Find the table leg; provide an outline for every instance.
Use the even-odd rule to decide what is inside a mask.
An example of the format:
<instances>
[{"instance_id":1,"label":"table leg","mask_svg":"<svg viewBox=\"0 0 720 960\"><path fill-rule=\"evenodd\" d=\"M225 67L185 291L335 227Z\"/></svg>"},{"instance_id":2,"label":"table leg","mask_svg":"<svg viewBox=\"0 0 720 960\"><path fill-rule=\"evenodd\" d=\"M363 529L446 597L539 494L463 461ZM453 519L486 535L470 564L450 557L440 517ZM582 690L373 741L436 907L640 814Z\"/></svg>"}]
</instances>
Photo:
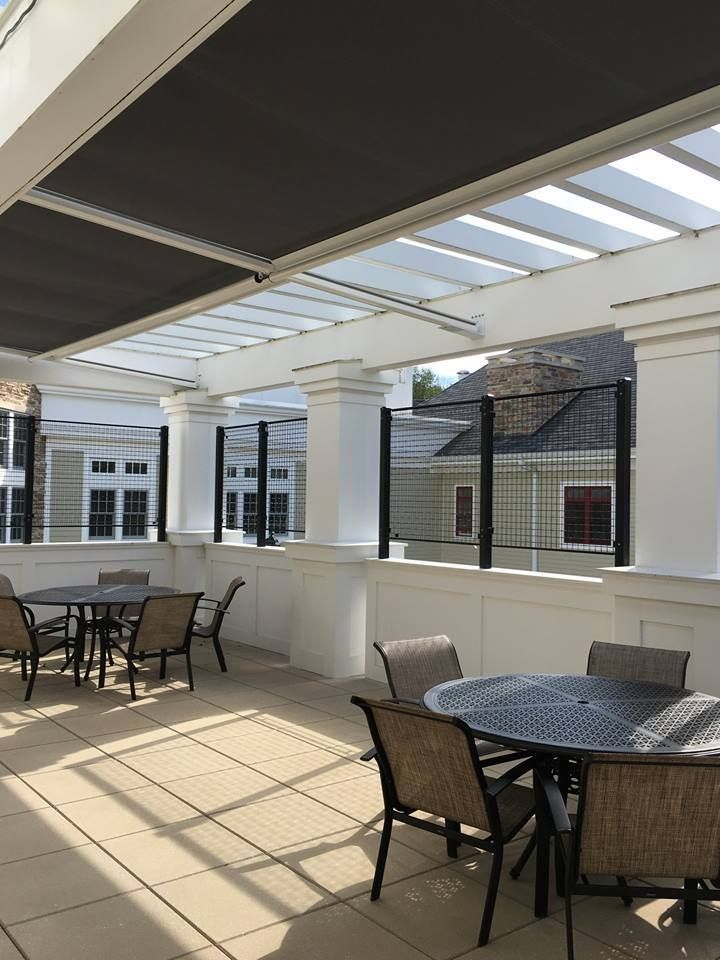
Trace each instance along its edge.
<instances>
[{"instance_id":1,"label":"table leg","mask_svg":"<svg viewBox=\"0 0 720 960\"><path fill-rule=\"evenodd\" d=\"M550 850L551 833L545 803L544 793L539 779L535 773L534 780L536 831L536 848L535 911L536 918L545 918L548 913Z\"/></svg>"}]
</instances>

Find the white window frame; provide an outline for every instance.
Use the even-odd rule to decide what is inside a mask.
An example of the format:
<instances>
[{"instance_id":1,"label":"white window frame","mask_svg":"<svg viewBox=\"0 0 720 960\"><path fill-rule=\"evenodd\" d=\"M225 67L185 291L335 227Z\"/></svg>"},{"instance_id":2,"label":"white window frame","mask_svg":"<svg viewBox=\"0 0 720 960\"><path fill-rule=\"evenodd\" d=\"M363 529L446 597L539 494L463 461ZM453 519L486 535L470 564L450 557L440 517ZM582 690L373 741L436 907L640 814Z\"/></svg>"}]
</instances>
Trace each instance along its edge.
<instances>
[{"instance_id":1,"label":"white window frame","mask_svg":"<svg viewBox=\"0 0 720 960\"><path fill-rule=\"evenodd\" d=\"M560 485L560 520L559 543L563 551L568 552L574 551L588 554L609 555L614 554L613 535L615 528L615 512L616 500L614 479L595 482L562 481ZM570 487L610 487L611 523L611 541L609 545L569 542L565 540L565 490ZM539 517L538 532L540 533L541 525Z\"/></svg>"},{"instance_id":2,"label":"white window frame","mask_svg":"<svg viewBox=\"0 0 720 960\"><path fill-rule=\"evenodd\" d=\"M473 483L455 483L453 491L453 510L452 535L454 540L461 543L473 543L476 539L475 532L476 522L476 485ZM471 532L468 534L457 534L457 521L458 517L457 510L457 489L471 487L472 493L471 526Z\"/></svg>"}]
</instances>

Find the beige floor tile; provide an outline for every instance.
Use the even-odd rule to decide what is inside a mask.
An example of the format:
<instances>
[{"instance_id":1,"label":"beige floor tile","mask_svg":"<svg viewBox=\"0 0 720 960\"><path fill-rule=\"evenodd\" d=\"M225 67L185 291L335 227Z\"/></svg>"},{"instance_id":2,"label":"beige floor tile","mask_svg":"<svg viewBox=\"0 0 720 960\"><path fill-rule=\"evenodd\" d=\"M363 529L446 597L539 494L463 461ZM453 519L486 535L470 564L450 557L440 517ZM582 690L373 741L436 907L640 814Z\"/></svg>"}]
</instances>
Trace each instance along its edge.
<instances>
[{"instance_id":1,"label":"beige floor tile","mask_svg":"<svg viewBox=\"0 0 720 960\"><path fill-rule=\"evenodd\" d=\"M277 707L269 707L259 711L253 716L253 720L278 729L300 730L315 723L324 721L329 719L329 713L303 703L291 702Z\"/></svg>"},{"instance_id":2,"label":"beige floor tile","mask_svg":"<svg viewBox=\"0 0 720 960\"><path fill-rule=\"evenodd\" d=\"M720 909L699 908L698 924L694 926L682 924L682 906L675 901L665 900L636 901L631 908L626 908L618 899L588 898L574 907L574 929L616 947L623 953L653 960L716 960L720 955Z\"/></svg>"},{"instance_id":3,"label":"beige floor tile","mask_svg":"<svg viewBox=\"0 0 720 960\"><path fill-rule=\"evenodd\" d=\"M5 751L15 749L64 741L74 739L74 734L51 720L30 718L26 722L7 727L0 727L0 759Z\"/></svg>"},{"instance_id":4,"label":"beige floor tile","mask_svg":"<svg viewBox=\"0 0 720 960\"><path fill-rule=\"evenodd\" d=\"M366 723L361 724L344 718L333 718L307 726L297 728L297 735L321 747L330 749L366 740L368 736L368 728Z\"/></svg>"},{"instance_id":5,"label":"beige floor tile","mask_svg":"<svg viewBox=\"0 0 720 960\"><path fill-rule=\"evenodd\" d=\"M392 841L401 843L442 864L450 865L457 862L447 857L446 846L446 841L441 837L427 832L418 828L395 822L392 833ZM473 854L472 848L466 846L461 848L460 857L469 856ZM374 822L371 827L380 832L382 828L382 822ZM426 818L422 813L417 815ZM427 819L435 819L428 816Z\"/></svg>"},{"instance_id":6,"label":"beige floor tile","mask_svg":"<svg viewBox=\"0 0 720 960\"><path fill-rule=\"evenodd\" d=\"M8 935L0 930L0 960L24 960L23 956L15 946Z\"/></svg>"},{"instance_id":7,"label":"beige floor tile","mask_svg":"<svg viewBox=\"0 0 720 960\"><path fill-rule=\"evenodd\" d=\"M47 802L19 778L11 775L0 778L0 817L31 810L47 807Z\"/></svg>"},{"instance_id":8,"label":"beige floor tile","mask_svg":"<svg viewBox=\"0 0 720 960\"><path fill-rule=\"evenodd\" d=\"M493 938L489 944L481 948L476 948L457 960L564 960L566 953L564 926L552 919L536 921L528 926L499 938ZM581 934L576 934L575 942L577 960L625 960L625 955L608 946ZM647 955L647 960L651 960L651 956Z\"/></svg>"},{"instance_id":9,"label":"beige floor tile","mask_svg":"<svg viewBox=\"0 0 720 960\"><path fill-rule=\"evenodd\" d=\"M111 705L107 697L102 693L88 689L84 687L78 688L73 687L71 678L65 677L67 685L60 688L54 686L44 690L40 688L33 692L31 705L47 717L76 716L97 712L104 712Z\"/></svg>"},{"instance_id":10,"label":"beige floor tile","mask_svg":"<svg viewBox=\"0 0 720 960\"><path fill-rule=\"evenodd\" d=\"M149 785L149 781L123 764L113 759L104 758L82 765L24 777L26 782L50 802L56 805L129 790L137 787ZM0 781L0 790L4 781Z\"/></svg>"},{"instance_id":11,"label":"beige floor tile","mask_svg":"<svg viewBox=\"0 0 720 960\"><path fill-rule=\"evenodd\" d=\"M342 744L338 742L329 743L326 748L336 754L350 760L364 763L361 758L365 753L373 747L373 741L369 738L350 744Z\"/></svg>"},{"instance_id":12,"label":"beige floor tile","mask_svg":"<svg viewBox=\"0 0 720 960\"><path fill-rule=\"evenodd\" d=\"M210 773L233 767L237 761L200 744L193 745L144 754L124 755L123 762L144 776L156 783L164 783L168 781L186 778L194 774Z\"/></svg>"},{"instance_id":13,"label":"beige floor tile","mask_svg":"<svg viewBox=\"0 0 720 960\"><path fill-rule=\"evenodd\" d=\"M220 941L244 934L268 925L328 904L333 899L284 866L266 857L259 857L160 885L156 889L158 893L211 938Z\"/></svg>"},{"instance_id":14,"label":"beige floor tile","mask_svg":"<svg viewBox=\"0 0 720 960\"><path fill-rule=\"evenodd\" d=\"M330 685L336 688L336 693L340 690L347 691L348 698L353 694L364 697L377 699L381 699L390 697L389 687L385 683L364 677L355 677L325 681Z\"/></svg>"},{"instance_id":15,"label":"beige floor tile","mask_svg":"<svg viewBox=\"0 0 720 960\"><path fill-rule=\"evenodd\" d=\"M50 807L6 816L2 821L2 833L3 839L0 845L0 863L7 863L81 845L88 843L87 838L58 812Z\"/></svg>"},{"instance_id":16,"label":"beige floor tile","mask_svg":"<svg viewBox=\"0 0 720 960\"><path fill-rule=\"evenodd\" d=\"M208 945L207 940L150 891L145 890L122 895L50 916L13 926L11 932L27 955L34 960L76 960L80 958L112 960L169 960Z\"/></svg>"},{"instance_id":17,"label":"beige floor tile","mask_svg":"<svg viewBox=\"0 0 720 960\"><path fill-rule=\"evenodd\" d=\"M171 725L179 721L221 714L217 707L202 702L195 697L183 692L176 691L172 697L159 697L155 701L138 704L133 710L161 724Z\"/></svg>"},{"instance_id":18,"label":"beige floor tile","mask_svg":"<svg viewBox=\"0 0 720 960\"><path fill-rule=\"evenodd\" d=\"M320 679L319 675L291 667L287 664L281 664L270 668L263 674L250 674L242 681L252 685L260 686L270 689L275 687L303 682L318 682Z\"/></svg>"},{"instance_id":19,"label":"beige floor tile","mask_svg":"<svg viewBox=\"0 0 720 960\"><path fill-rule=\"evenodd\" d=\"M237 648L235 652L240 656L247 659L260 662L271 665L289 666L289 657L285 654L251 645L239 643L232 641L224 641L227 645L225 649L229 654L233 649L233 647Z\"/></svg>"},{"instance_id":20,"label":"beige floor tile","mask_svg":"<svg viewBox=\"0 0 720 960\"><path fill-rule=\"evenodd\" d=\"M214 742L213 748L227 756L246 764L254 764L274 759L292 756L297 754L309 752L315 749L311 744L282 732L256 725L258 731L248 735L224 739Z\"/></svg>"},{"instance_id":21,"label":"beige floor tile","mask_svg":"<svg viewBox=\"0 0 720 960\"><path fill-rule=\"evenodd\" d=\"M210 820L200 817L103 842L103 847L146 883L152 885L168 881L230 863L257 856L260 851L241 838Z\"/></svg>"},{"instance_id":22,"label":"beige floor tile","mask_svg":"<svg viewBox=\"0 0 720 960\"><path fill-rule=\"evenodd\" d=\"M108 703L108 710L77 716L70 715L58 718L58 722L69 731L78 736L86 738L147 728L156 726L153 721L137 712L121 706L114 706Z\"/></svg>"},{"instance_id":23,"label":"beige floor tile","mask_svg":"<svg viewBox=\"0 0 720 960\"><path fill-rule=\"evenodd\" d=\"M166 783L164 788L208 815L248 803L252 803L290 794L290 790L285 786L276 782L248 767L237 765L231 768L214 773L191 777Z\"/></svg>"},{"instance_id":24,"label":"beige floor tile","mask_svg":"<svg viewBox=\"0 0 720 960\"><path fill-rule=\"evenodd\" d=\"M356 827L350 819L301 794L291 794L286 796L240 807L218 814L216 820L264 850L275 850Z\"/></svg>"},{"instance_id":25,"label":"beige floor tile","mask_svg":"<svg viewBox=\"0 0 720 960\"><path fill-rule=\"evenodd\" d=\"M0 736L10 735L5 731L11 731L16 727L21 727L33 722L46 721L46 717L32 706L24 702L21 703L0 693Z\"/></svg>"},{"instance_id":26,"label":"beige floor tile","mask_svg":"<svg viewBox=\"0 0 720 960\"><path fill-rule=\"evenodd\" d=\"M360 778L371 775L374 771L368 767L367 769L325 750L314 750L310 752L264 762L253 765L254 769L297 790L305 792L335 782Z\"/></svg>"},{"instance_id":27,"label":"beige floor tile","mask_svg":"<svg viewBox=\"0 0 720 960\"><path fill-rule=\"evenodd\" d=\"M302 702L308 700L317 700L326 696L333 697L336 693L335 689L321 682L310 680L298 680L294 682L272 685L272 690L279 695L289 700Z\"/></svg>"},{"instance_id":28,"label":"beige floor tile","mask_svg":"<svg viewBox=\"0 0 720 960\"><path fill-rule=\"evenodd\" d=\"M380 899L372 903L366 894L351 901L351 905L366 916L437 960L444 960L470 950L476 946L486 889L480 884L446 868L436 870L384 887ZM522 905L498 895L491 936L498 938L533 921L533 913Z\"/></svg>"},{"instance_id":29,"label":"beige floor tile","mask_svg":"<svg viewBox=\"0 0 720 960\"><path fill-rule=\"evenodd\" d=\"M252 725L254 719L240 717L228 711L223 711L222 716L212 720L208 718L191 720L174 724L173 728L200 743L211 744L219 740L248 735L257 729Z\"/></svg>"},{"instance_id":30,"label":"beige floor tile","mask_svg":"<svg viewBox=\"0 0 720 960\"><path fill-rule=\"evenodd\" d=\"M94 844L82 846L0 866L0 886L3 892L0 898L0 920L8 925L141 888L140 882Z\"/></svg>"},{"instance_id":31,"label":"beige floor tile","mask_svg":"<svg viewBox=\"0 0 720 960\"><path fill-rule=\"evenodd\" d=\"M378 776L353 779L306 791L309 796L365 824L376 822L383 817L384 805L380 780Z\"/></svg>"},{"instance_id":32,"label":"beige floor tile","mask_svg":"<svg viewBox=\"0 0 720 960\"><path fill-rule=\"evenodd\" d=\"M79 739L75 738L60 742L6 751L2 752L2 762L7 768L20 775L26 775L83 764L103 758L101 751Z\"/></svg>"},{"instance_id":33,"label":"beige floor tile","mask_svg":"<svg viewBox=\"0 0 720 960\"><path fill-rule=\"evenodd\" d=\"M194 951L179 958L176 960L227 960L227 954L214 946L209 946L198 951ZM0 960L3 960L1 953Z\"/></svg>"},{"instance_id":34,"label":"beige floor tile","mask_svg":"<svg viewBox=\"0 0 720 960\"><path fill-rule=\"evenodd\" d=\"M102 796L62 805L59 810L95 840L105 840L196 817L196 811L158 786L148 786L106 796Z\"/></svg>"},{"instance_id":35,"label":"beige floor tile","mask_svg":"<svg viewBox=\"0 0 720 960\"><path fill-rule=\"evenodd\" d=\"M155 726L149 728L136 731L121 732L88 738L91 743L107 754L123 759L129 756L192 745L192 741L167 727Z\"/></svg>"},{"instance_id":36,"label":"beige floor tile","mask_svg":"<svg viewBox=\"0 0 720 960\"><path fill-rule=\"evenodd\" d=\"M380 838L376 831L359 826L354 829L273 852L275 857L338 898L344 900L371 889ZM385 883L390 884L407 877L438 868L435 862L400 844L393 844L388 856L385 874Z\"/></svg>"},{"instance_id":37,"label":"beige floor tile","mask_svg":"<svg viewBox=\"0 0 720 960\"><path fill-rule=\"evenodd\" d=\"M311 700L305 701L305 705L334 715L346 718L352 718L363 717L359 708L351 703L349 692L327 698L322 698L322 700Z\"/></svg>"},{"instance_id":38,"label":"beige floor tile","mask_svg":"<svg viewBox=\"0 0 720 960\"><path fill-rule=\"evenodd\" d=\"M288 703L287 699L269 691L234 682L229 682L195 691L199 699L235 713L242 716L251 716L260 709L272 706Z\"/></svg>"},{"instance_id":39,"label":"beige floor tile","mask_svg":"<svg viewBox=\"0 0 720 960\"><path fill-rule=\"evenodd\" d=\"M307 915L283 922L223 943L224 949L239 960L329 960L423 960L425 956L345 905L339 904L314 911Z\"/></svg>"}]
</instances>

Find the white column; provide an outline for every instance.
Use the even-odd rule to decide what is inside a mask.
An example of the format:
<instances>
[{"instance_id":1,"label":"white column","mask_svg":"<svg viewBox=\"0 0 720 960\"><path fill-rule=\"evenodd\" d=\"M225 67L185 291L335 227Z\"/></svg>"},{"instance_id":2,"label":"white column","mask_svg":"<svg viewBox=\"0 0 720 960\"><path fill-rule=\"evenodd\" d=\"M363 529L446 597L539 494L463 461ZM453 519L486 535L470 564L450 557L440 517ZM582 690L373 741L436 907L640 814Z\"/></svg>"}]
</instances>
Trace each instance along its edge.
<instances>
[{"instance_id":1,"label":"white column","mask_svg":"<svg viewBox=\"0 0 720 960\"><path fill-rule=\"evenodd\" d=\"M214 483L216 426L225 424L229 415L235 408L231 401L209 399L205 391L189 390L161 399L161 405L167 415L169 427L168 500L168 539L175 547L175 585L186 590L204 589L205 565L204 544L212 539L214 523Z\"/></svg>"},{"instance_id":2,"label":"white column","mask_svg":"<svg viewBox=\"0 0 720 960\"><path fill-rule=\"evenodd\" d=\"M293 564L293 630L291 638L291 664L335 678L364 672L366 586L365 559L377 555L380 409L397 381L395 373L367 373L358 361L339 361L295 370L296 383L307 396L308 406L306 522L306 539L288 542L285 549Z\"/></svg>"}]
</instances>

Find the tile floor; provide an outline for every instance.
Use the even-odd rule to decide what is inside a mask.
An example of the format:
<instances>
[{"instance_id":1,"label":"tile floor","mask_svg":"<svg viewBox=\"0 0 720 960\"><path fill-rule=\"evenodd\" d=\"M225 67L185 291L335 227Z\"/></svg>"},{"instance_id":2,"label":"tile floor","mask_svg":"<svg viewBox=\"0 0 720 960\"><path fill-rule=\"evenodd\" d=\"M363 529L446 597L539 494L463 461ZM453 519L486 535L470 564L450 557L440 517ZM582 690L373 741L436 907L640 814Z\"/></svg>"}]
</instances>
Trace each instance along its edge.
<instances>
[{"instance_id":1,"label":"tile floor","mask_svg":"<svg viewBox=\"0 0 720 960\"><path fill-rule=\"evenodd\" d=\"M131 706L122 670L110 670L109 686L98 692L91 681L78 691L50 665L40 672L31 705L25 705L17 664L0 666L0 960L95 960L223 960L451 960L561 960L565 955L561 903L554 897L548 919L536 922L532 912L532 869L516 882L504 876L489 947L474 947L488 869L487 859L466 847L458 861L448 861L441 839L403 827L397 828L381 900L372 904L368 897L378 842L381 795L375 766L358 760L369 744L364 722L349 702L351 692L386 694L383 686L364 679L328 682L288 667L280 655L227 643L228 675L219 674L211 648L195 647L196 691L190 695L180 674L158 683L155 665L143 671L139 700ZM697 927L682 927L677 905L667 901L646 902L628 910L617 901L584 901L576 904L577 960L717 960L720 956L720 909L702 907ZM510 862L525 842L520 838L507 854Z\"/></svg>"}]
</instances>

